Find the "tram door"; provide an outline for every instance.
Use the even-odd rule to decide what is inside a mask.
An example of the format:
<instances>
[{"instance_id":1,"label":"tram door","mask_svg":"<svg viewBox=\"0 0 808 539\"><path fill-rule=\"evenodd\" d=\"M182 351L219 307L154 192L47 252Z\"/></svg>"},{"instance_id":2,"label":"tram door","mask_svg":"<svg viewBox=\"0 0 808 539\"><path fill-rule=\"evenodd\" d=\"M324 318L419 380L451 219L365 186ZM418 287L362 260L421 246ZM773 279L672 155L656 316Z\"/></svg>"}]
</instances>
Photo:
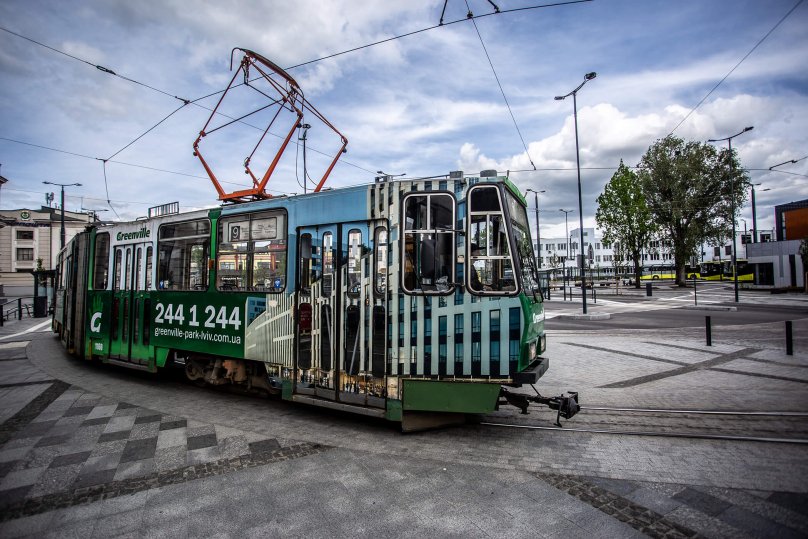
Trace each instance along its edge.
<instances>
[{"instance_id":1,"label":"tram door","mask_svg":"<svg viewBox=\"0 0 808 539\"><path fill-rule=\"evenodd\" d=\"M151 278L151 263L153 255L153 247L149 242L115 247L113 262L113 300L110 339L110 356L135 363L147 363L149 358L148 349L148 290Z\"/></svg>"},{"instance_id":2,"label":"tram door","mask_svg":"<svg viewBox=\"0 0 808 539\"><path fill-rule=\"evenodd\" d=\"M384 376L386 343L387 221L372 221L300 229L299 270L297 392L360 405L384 407ZM380 279L374 280L377 269L383 266Z\"/></svg>"},{"instance_id":3,"label":"tram door","mask_svg":"<svg viewBox=\"0 0 808 539\"><path fill-rule=\"evenodd\" d=\"M336 279L336 247L338 226L302 227L298 229L298 244L297 309L298 317L296 377L295 392L302 394L314 395L332 400L336 399L336 383L334 366L336 331L337 302Z\"/></svg>"}]
</instances>

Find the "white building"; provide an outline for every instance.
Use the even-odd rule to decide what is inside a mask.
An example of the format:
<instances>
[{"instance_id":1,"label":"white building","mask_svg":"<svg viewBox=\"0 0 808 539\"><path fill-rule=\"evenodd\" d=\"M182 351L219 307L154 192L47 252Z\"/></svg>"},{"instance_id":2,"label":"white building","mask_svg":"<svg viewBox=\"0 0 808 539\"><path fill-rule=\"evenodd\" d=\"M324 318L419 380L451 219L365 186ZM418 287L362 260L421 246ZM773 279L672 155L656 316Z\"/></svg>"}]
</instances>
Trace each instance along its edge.
<instances>
[{"instance_id":1,"label":"white building","mask_svg":"<svg viewBox=\"0 0 808 539\"><path fill-rule=\"evenodd\" d=\"M567 271L577 275L580 236L579 227L569 231L569 239L562 237L541 238L541 248L537 252L537 259L542 270L556 270L559 275ZM594 228L584 228L584 244L587 268L596 276L608 277L615 274L615 267L619 273L633 273L633 264L630 259L622 260L613 246L603 243L600 231ZM668 240L651 240L642 254L642 266L656 266L673 267L675 261L672 243ZM732 249L732 242L728 241L724 244L719 246L703 244L701 255L696 262L707 261L725 261L731 259ZM738 231L736 239L737 258L743 260L747 258L746 244L751 242L751 233ZM773 239L773 230L760 230L758 242L767 242Z\"/></svg>"},{"instance_id":2,"label":"white building","mask_svg":"<svg viewBox=\"0 0 808 539\"><path fill-rule=\"evenodd\" d=\"M61 210L44 206L37 210L23 209L0 210L0 285L11 286L34 286L30 272L40 265L44 270L55 269L56 256L60 249ZM88 214L66 211L64 219L65 223L66 243L94 219Z\"/></svg>"}]
</instances>

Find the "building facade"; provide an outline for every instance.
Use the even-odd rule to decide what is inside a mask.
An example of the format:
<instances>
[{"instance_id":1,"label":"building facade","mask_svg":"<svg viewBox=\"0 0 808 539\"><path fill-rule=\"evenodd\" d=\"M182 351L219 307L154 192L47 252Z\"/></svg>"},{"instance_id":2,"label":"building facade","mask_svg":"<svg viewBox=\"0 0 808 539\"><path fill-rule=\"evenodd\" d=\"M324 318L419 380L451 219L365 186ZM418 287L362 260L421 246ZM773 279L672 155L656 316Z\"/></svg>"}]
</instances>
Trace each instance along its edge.
<instances>
[{"instance_id":1,"label":"building facade","mask_svg":"<svg viewBox=\"0 0 808 539\"><path fill-rule=\"evenodd\" d=\"M7 286L33 286L30 272L39 268L47 270L55 268L56 257L61 247L60 233L61 227L61 210L44 206L37 210L23 209L0 210L0 284ZM65 211L64 216L66 243L93 221L93 217L88 214Z\"/></svg>"}]
</instances>

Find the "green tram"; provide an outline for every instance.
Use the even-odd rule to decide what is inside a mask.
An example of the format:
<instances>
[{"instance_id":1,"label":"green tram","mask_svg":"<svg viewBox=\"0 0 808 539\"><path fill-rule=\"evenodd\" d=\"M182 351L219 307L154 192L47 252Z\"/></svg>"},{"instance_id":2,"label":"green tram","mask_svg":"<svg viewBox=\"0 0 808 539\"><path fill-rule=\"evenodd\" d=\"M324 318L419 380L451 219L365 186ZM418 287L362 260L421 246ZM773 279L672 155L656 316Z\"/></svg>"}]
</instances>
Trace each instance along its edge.
<instances>
[{"instance_id":1,"label":"green tram","mask_svg":"<svg viewBox=\"0 0 808 539\"><path fill-rule=\"evenodd\" d=\"M525 397L501 387L535 383L548 368L543 308L524 198L510 181L492 171L468 178L459 172L433 179L391 181L289 197L282 197L92 227L76 236L60 253L53 325L70 354L152 372L169 367L183 368L188 379L200 385L235 385L245 390L274 393L288 400L399 421L404 431L461 421L468 414L488 413L507 401L525 410L528 400L547 404L569 418L579 409L574 397Z\"/></svg>"}]
</instances>

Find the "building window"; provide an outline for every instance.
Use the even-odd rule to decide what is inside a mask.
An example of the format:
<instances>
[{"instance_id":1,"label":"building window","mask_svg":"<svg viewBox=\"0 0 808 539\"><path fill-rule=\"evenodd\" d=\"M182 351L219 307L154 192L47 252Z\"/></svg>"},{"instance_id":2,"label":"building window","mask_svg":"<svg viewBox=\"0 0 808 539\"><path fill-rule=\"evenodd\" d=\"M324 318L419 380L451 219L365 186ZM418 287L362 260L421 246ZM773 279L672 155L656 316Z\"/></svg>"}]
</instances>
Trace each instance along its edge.
<instances>
[{"instance_id":1,"label":"building window","mask_svg":"<svg viewBox=\"0 0 808 539\"><path fill-rule=\"evenodd\" d=\"M19 240L33 240L34 238L34 231L32 230L17 230L16 233L16 239Z\"/></svg>"},{"instance_id":2,"label":"building window","mask_svg":"<svg viewBox=\"0 0 808 539\"><path fill-rule=\"evenodd\" d=\"M16 261L34 261L34 248L16 248Z\"/></svg>"},{"instance_id":3,"label":"building window","mask_svg":"<svg viewBox=\"0 0 808 539\"><path fill-rule=\"evenodd\" d=\"M731 245L727 245L726 247L725 245L725 254L727 255L731 255L732 253L732 249Z\"/></svg>"}]
</instances>

